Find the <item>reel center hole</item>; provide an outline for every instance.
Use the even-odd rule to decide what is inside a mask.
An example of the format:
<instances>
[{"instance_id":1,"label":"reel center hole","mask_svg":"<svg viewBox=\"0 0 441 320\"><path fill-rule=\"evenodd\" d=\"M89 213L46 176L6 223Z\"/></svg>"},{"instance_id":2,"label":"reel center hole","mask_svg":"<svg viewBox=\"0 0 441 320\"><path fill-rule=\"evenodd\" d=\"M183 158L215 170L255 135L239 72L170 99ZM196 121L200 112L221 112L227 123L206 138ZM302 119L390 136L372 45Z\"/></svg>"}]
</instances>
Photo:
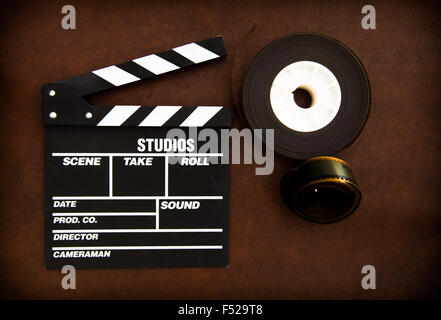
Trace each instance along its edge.
<instances>
[{"instance_id":1,"label":"reel center hole","mask_svg":"<svg viewBox=\"0 0 441 320\"><path fill-rule=\"evenodd\" d=\"M299 107L306 109L311 107L312 105L312 101L313 99L311 94L307 89L299 87L294 91L292 92L294 101Z\"/></svg>"}]
</instances>

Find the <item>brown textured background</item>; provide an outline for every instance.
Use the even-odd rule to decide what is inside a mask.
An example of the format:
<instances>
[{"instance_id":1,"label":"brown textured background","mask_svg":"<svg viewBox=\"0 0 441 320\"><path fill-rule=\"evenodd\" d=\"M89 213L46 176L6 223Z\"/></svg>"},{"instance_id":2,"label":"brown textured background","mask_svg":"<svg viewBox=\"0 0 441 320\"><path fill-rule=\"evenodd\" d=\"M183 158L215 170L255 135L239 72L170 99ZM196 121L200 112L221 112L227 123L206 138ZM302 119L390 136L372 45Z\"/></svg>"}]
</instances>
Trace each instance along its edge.
<instances>
[{"instance_id":1,"label":"brown textured background","mask_svg":"<svg viewBox=\"0 0 441 320\"><path fill-rule=\"evenodd\" d=\"M153 1L125 1L114 3L106 1L27 1L2 7L0 15L1 80L0 233L0 298L215 298L345 298L364 299L440 297L441 277L441 175L440 165L441 63L440 10L436 2L412 1ZM136 104L233 105L231 81L235 56L253 26L265 32L260 45L281 35L302 31L320 32L337 38L355 51L367 68L372 87L372 108L367 124L355 143L339 154L352 165L364 196L362 206L356 215L338 224L319 225L304 221L289 212L282 203L278 190L280 178L293 164L292 160L276 155L275 172L269 176L255 176L253 165L231 165L231 234L230 267L223 269L183 269L77 270L77 290L65 291L60 286L62 275L57 271L45 271L43 264L43 132L40 87L43 83L60 80L113 64L220 34L224 35L229 55L225 60L176 72L160 78L140 82L94 96L90 101L96 104ZM367 3L375 5L377 12L377 29L366 31L361 28L361 7ZM375 265L377 272L377 290L361 290L361 267L366 264ZM61 29L61 7L73 3L77 12L77 30ZM238 117L234 114L236 127L241 127Z\"/></svg>"}]
</instances>

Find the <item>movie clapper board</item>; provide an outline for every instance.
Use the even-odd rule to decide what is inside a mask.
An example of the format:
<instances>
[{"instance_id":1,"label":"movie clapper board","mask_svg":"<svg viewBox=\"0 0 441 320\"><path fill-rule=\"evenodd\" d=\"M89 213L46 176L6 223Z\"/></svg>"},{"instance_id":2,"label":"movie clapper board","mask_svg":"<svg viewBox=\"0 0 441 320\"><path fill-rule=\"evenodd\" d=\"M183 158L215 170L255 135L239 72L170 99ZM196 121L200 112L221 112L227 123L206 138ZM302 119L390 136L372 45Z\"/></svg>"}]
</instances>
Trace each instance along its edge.
<instances>
[{"instance_id":1,"label":"movie clapper board","mask_svg":"<svg viewBox=\"0 0 441 320\"><path fill-rule=\"evenodd\" d=\"M225 56L227 51L221 36L181 46L169 51L149 55L129 62L100 69L75 77L42 86L43 104L42 109L45 128L45 263L47 269L58 269L65 265L72 265L78 268L204 267L223 267L228 265L229 197L229 165L221 161L225 155L221 153L199 153L189 137L191 129L212 128L220 135L220 129L231 127L231 111L229 107L213 106L91 106L83 99L86 95ZM171 128L182 128L186 134L186 139L168 139L167 134ZM209 162L213 158L219 158L217 163Z\"/></svg>"}]
</instances>

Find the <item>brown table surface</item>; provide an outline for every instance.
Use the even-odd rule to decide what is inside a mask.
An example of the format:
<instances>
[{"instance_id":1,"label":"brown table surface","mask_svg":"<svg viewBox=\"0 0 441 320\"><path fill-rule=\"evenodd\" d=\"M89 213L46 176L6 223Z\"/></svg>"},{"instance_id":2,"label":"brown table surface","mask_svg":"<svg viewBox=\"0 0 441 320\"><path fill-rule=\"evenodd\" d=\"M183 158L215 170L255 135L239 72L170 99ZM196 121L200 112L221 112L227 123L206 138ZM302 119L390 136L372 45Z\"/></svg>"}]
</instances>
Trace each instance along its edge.
<instances>
[{"instance_id":1,"label":"brown table surface","mask_svg":"<svg viewBox=\"0 0 441 320\"><path fill-rule=\"evenodd\" d=\"M0 297L5 298L249 298L298 299L346 298L363 299L440 297L441 277L441 177L440 165L441 63L440 10L435 3L420 1L370 1L376 8L377 30L361 29L361 8L367 1L128 1L113 3L106 1L74 1L77 15L77 30L62 30L61 23L63 1L26 1L3 6L0 14L1 36L1 79L2 101L0 123L1 136L0 265ZM356 52L368 71L372 88L372 103L370 116L364 129L354 144L339 154L352 166L364 195L363 203L357 214L337 224L320 225L302 220L286 209L280 198L278 187L282 176L293 164L292 160L276 154L274 174L267 176L254 176L254 165L231 165L230 264L228 268L85 270L77 270L77 290L62 290L60 283L63 275L58 271L45 271L43 257L43 133L40 86L44 83L64 79L96 69L220 34L224 35L229 55L224 61L188 69L155 79L143 81L94 96L90 101L95 104L194 105L233 105L231 78L235 54L249 31L256 25L274 38L299 31L312 31L327 34L340 40ZM366 291L361 288L361 267L367 264L375 266L377 273L377 289ZM242 127L235 113L234 127Z\"/></svg>"}]
</instances>

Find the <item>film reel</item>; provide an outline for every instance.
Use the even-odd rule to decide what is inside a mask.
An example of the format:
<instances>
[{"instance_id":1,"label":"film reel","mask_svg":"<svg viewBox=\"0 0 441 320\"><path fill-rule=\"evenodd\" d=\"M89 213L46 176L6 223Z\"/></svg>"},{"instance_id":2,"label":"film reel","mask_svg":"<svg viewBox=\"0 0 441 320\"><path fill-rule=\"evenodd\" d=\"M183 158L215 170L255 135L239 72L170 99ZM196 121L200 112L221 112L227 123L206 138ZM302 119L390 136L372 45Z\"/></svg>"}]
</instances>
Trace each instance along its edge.
<instances>
[{"instance_id":1,"label":"film reel","mask_svg":"<svg viewBox=\"0 0 441 320\"><path fill-rule=\"evenodd\" d=\"M341 220L350 215L356 210L361 200L361 194L351 169L345 161L334 157L322 156L311 158L302 163L299 167L288 172L283 178L280 186L283 199L286 205L295 213L301 217L314 222L323 223L331 223Z\"/></svg>"},{"instance_id":2,"label":"film reel","mask_svg":"<svg viewBox=\"0 0 441 320\"><path fill-rule=\"evenodd\" d=\"M368 78L362 64L352 52L336 40L321 35L311 34L296 34L274 41L261 50L254 60L247 73L243 87L242 104L243 113L247 122L251 128L271 128L275 130L275 151L293 159L304 160L314 156L334 154L352 143L361 131L368 116L370 105L370 90ZM311 105L302 108L294 98L295 91L300 89L307 92L311 98Z\"/></svg>"}]
</instances>

